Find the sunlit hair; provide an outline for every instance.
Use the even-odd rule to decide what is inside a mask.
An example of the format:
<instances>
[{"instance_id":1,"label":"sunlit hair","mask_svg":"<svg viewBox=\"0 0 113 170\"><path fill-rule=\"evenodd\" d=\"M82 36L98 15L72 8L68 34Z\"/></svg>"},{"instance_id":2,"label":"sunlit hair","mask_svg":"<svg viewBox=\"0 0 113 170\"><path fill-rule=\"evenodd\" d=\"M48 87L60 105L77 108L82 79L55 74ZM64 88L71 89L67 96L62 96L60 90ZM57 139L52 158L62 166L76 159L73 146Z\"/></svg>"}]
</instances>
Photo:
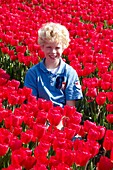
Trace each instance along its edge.
<instances>
[{"instance_id":1,"label":"sunlit hair","mask_svg":"<svg viewBox=\"0 0 113 170\"><path fill-rule=\"evenodd\" d=\"M42 46L46 43L52 43L50 42L61 43L64 50L66 48L69 46L70 39L69 36L69 32L66 27L58 23L48 22L50 23L43 24L41 28L38 31L38 43L41 47Z\"/></svg>"}]
</instances>

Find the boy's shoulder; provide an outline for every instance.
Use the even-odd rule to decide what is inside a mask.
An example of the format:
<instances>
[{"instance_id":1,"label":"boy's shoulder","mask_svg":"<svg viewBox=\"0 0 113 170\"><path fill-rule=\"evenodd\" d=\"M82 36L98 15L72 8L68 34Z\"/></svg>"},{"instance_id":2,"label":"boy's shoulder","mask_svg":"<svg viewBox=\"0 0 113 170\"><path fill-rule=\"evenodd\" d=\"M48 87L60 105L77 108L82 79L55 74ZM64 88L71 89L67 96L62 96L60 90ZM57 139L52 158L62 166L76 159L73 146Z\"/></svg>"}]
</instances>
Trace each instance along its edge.
<instances>
[{"instance_id":1,"label":"boy's shoulder","mask_svg":"<svg viewBox=\"0 0 113 170\"><path fill-rule=\"evenodd\" d=\"M38 63L29 68L27 72L29 73L33 73L36 74L40 71L38 71L39 69L39 65L41 64Z\"/></svg>"},{"instance_id":2,"label":"boy's shoulder","mask_svg":"<svg viewBox=\"0 0 113 170\"><path fill-rule=\"evenodd\" d=\"M36 64L29 68L29 70L34 70L38 68L39 67L39 63L37 64Z\"/></svg>"},{"instance_id":3,"label":"boy's shoulder","mask_svg":"<svg viewBox=\"0 0 113 170\"><path fill-rule=\"evenodd\" d=\"M40 62L34 65L30 68L28 69L33 71L34 69L34 71L40 68L41 66L42 68L43 63L42 65L43 61L40 61Z\"/></svg>"},{"instance_id":4,"label":"boy's shoulder","mask_svg":"<svg viewBox=\"0 0 113 170\"><path fill-rule=\"evenodd\" d=\"M66 70L69 74L76 73L76 70L71 66L67 63L66 64Z\"/></svg>"}]
</instances>

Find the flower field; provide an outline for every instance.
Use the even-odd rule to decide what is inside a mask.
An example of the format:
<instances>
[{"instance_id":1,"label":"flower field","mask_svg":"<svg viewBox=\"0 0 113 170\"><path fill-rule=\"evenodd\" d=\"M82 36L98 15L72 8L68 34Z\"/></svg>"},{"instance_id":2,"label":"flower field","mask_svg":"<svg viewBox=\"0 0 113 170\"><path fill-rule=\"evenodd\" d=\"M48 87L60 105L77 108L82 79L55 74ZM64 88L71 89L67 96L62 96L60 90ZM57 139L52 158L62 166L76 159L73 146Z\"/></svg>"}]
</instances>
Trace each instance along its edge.
<instances>
[{"instance_id":1,"label":"flower field","mask_svg":"<svg viewBox=\"0 0 113 170\"><path fill-rule=\"evenodd\" d=\"M113 0L56 0L0 0L0 170L107 170L113 170ZM23 86L25 73L32 66L40 61L44 56L37 42L37 32L43 23L52 21L60 23L66 26L70 33L71 42L68 48L63 53L64 60L76 70L79 76L83 92L84 97L82 101L78 101L76 107L66 106L64 108L58 107L53 107L52 102L41 99L36 100L36 99L32 94L30 89ZM60 121L63 117L63 128L60 130L57 126ZM76 134L78 137L75 141Z\"/></svg>"}]
</instances>

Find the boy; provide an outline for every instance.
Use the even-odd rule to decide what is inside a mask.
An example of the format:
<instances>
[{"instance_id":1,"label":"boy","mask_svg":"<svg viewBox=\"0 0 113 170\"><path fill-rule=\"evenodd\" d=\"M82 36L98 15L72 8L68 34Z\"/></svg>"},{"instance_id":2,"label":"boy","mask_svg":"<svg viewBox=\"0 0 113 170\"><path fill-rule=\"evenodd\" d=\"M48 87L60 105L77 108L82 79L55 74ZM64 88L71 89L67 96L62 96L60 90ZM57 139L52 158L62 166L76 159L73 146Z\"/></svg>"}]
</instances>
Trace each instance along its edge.
<instances>
[{"instance_id":1,"label":"boy","mask_svg":"<svg viewBox=\"0 0 113 170\"><path fill-rule=\"evenodd\" d=\"M41 62L35 65L27 71L25 78L25 83L24 85L32 89L32 94L38 98L42 98L47 100L51 100L53 102L54 106L59 106L64 107L64 105L75 106L75 101L82 98L83 97L81 87L80 85L78 76L75 70L70 66L62 60L62 54L64 50L68 47L70 41L69 34L69 33L65 26L61 25L62 24L50 22L45 24L39 29L38 34L38 43L44 53L45 57Z\"/></svg>"}]
</instances>

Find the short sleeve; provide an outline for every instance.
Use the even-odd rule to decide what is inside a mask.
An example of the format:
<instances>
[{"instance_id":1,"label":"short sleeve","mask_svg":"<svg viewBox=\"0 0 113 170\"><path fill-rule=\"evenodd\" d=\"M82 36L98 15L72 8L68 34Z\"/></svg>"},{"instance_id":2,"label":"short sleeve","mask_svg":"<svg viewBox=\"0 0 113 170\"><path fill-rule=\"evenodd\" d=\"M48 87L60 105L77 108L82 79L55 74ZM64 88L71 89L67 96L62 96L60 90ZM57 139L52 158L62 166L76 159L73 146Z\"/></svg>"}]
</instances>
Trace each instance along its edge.
<instances>
[{"instance_id":1,"label":"short sleeve","mask_svg":"<svg viewBox=\"0 0 113 170\"><path fill-rule=\"evenodd\" d=\"M29 69L26 74L25 78L24 85L25 86L32 89L32 94L37 97L38 97L38 93L37 84L37 77L35 72L30 69Z\"/></svg>"},{"instance_id":2,"label":"short sleeve","mask_svg":"<svg viewBox=\"0 0 113 170\"><path fill-rule=\"evenodd\" d=\"M76 69L75 71L74 69L70 67L70 69L67 74L67 85L65 91L66 100L76 100L84 98L83 97L82 91L80 83L77 72L76 73Z\"/></svg>"}]
</instances>

